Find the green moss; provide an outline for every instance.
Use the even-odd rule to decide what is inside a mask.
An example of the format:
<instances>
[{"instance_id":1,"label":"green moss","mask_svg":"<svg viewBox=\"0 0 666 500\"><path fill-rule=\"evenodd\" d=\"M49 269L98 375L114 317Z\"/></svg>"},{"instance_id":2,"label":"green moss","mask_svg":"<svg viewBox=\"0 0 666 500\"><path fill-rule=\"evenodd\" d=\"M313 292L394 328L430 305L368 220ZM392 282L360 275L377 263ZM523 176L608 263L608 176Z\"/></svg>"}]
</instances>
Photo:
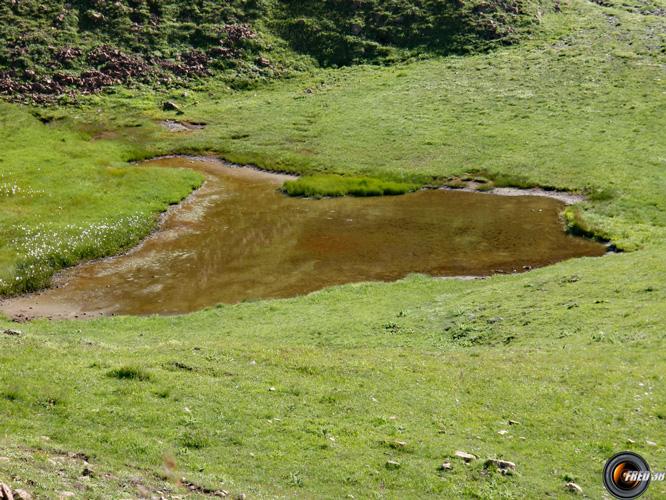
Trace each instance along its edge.
<instances>
[{"instance_id":1,"label":"green moss","mask_svg":"<svg viewBox=\"0 0 666 500\"><path fill-rule=\"evenodd\" d=\"M290 196L321 197L333 197L349 195L363 197L371 196L398 195L416 190L419 186L411 183L395 182L365 177L348 177L336 175L314 175L305 176L293 181L286 181L281 190Z\"/></svg>"}]
</instances>

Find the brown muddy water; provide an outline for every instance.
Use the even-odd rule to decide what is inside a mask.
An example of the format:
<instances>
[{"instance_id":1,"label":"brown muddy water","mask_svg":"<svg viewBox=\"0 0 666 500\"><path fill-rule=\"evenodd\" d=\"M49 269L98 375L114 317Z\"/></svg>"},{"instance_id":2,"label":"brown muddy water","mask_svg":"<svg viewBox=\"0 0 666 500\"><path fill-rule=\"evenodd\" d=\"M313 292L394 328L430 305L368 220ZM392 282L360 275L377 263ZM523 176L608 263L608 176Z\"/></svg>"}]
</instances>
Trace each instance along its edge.
<instances>
[{"instance_id":1,"label":"brown muddy water","mask_svg":"<svg viewBox=\"0 0 666 500\"><path fill-rule=\"evenodd\" d=\"M208 180L198 192L165 215L160 230L128 254L82 265L61 274L56 280L57 288L4 302L0 309L13 316L77 317L100 314L166 314L190 312L220 303L235 303L246 300L297 296L333 285L366 281L393 281L414 272L438 276L482 276L500 272L511 273L581 256L598 256L605 253L604 245L565 234L559 215L565 205L559 200L533 196L505 196L441 190L425 190L401 196L366 198L349 197L317 200L286 197L277 190L290 177L226 164L218 160L179 158L154 159L144 165L189 168L204 172Z\"/></svg>"}]
</instances>

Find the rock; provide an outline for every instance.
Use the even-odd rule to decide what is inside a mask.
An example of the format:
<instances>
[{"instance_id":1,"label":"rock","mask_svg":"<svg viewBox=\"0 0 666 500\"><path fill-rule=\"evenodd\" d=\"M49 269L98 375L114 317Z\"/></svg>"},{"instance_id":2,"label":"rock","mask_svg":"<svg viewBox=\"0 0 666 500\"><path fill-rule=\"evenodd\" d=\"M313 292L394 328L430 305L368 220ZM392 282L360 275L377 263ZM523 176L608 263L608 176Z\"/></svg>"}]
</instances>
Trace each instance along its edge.
<instances>
[{"instance_id":1,"label":"rock","mask_svg":"<svg viewBox=\"0 0 666 500\"><path fill-rule=\"evenodd\" d=\"M509 433L509 431L505 429L503 429L496 432L500 435L505 435Z\"/></svg>"},{"instance_id":2,"label":"rock","mask_svg":"<svg viewBox=\"0 0 666 500\"><path fill-rule=\"evenodd\" d=\"M14 500L14 497L11 489L6 484L2 483L0 483L0 500Z\"/></svg>"},{"instance_id":3,"label":"rock","mask_svg":"<svg viewBox=\"0 0 666 500\"><path fill-rule=\"evenodd\" d=\"M443 470L444 471L453 469L452 464L448 461L446 461L439 466L439 470Z\"/></svg>"},{"instance_id":4,"label":"rock","mask_svg":"<svg viewBox=\"0 0 666 500\"><path fill-rule=\"evenodd\" d=\"M649 446L657 446L657 443L649 440L646 440L646 444Z\"/></svg>"},{"instance_id":5,"label":"rock","mask_svg":"<svg viewBox=\"0 0 666 500\"><path fill-rule=\"evenodd\" d=\"M92 469L88 467L85 467L82 472L82 476L87 477L93 477L94 475L94 473Z\"/></svg>"},{"instance_id":6,"label":"rock","mask_svg":"<svg viewBox=\"0 0 666 500\"><path fill-rule=\"evenodd\" d=\"M6 329L2 331L5 335L14 336L18 336L22 335L23 332L19 330L10 329Z\"/></svg>"},{"instance_id":7,"label":"rock","mask_svg":"<svg viewBox=\"0 0 666 500\"><path fill-rule=\"evenodd\" d=\"M577 494L582 494L583 492L582 488L580 486L573 482L569 482L565 484L565 487L568 491L573 492Z\"/></svg>"},{"instance_id":8,"label":"rock","mask_svg":"<svg viewBox=\"0 0 666 500\"><path fill-rule=\"evenodd\" d=\"M275 392L276 390L276 388L274 387L270 387L268 390L271 392Z\"/></svg>"},{"instance_id":9,"label":"rock","mask_svg":"<svg viewBox=\"0 0 666 500\"><path fill-rule=\"evenodd\" d=\"M457 450L454 455L458 458L461 458L464 462L468 463L479 458L475 456L475 455L467 453L463 451Z\"/></svg>"},{"instance_id":10,"label":"rock","mask_svg":"<svg viewBox=\"0 0 666 500\"><path fill-rule=\"evenodd\" d=\"M173 111L177 113L178 114L183 114L182 110L177 104L172 101L165 101L163 104L162 109L165 111Z\"/></svg>"},{"instance_id":11,"label":"rock","mask_svg":"<svg viewBox=\"0 0 666 500\"><path fill-rule=\"evenodd\" d=\"M520 422L513 420L509 420L508 423L510 425L520 425Z\"/></svg>"},{"instance_id":12,"label":"rock","mask_svg":"<svg viewBox=\"0 0 666 500\"><path fill-rule=\"evenodd\" d=\"M396 469L400 468L400 463L396 461L392 460L388 460L385 465L386 468L389 469Z\"/></svg>"},{"instance_id":13,"label":"rock","mask_svg":"<svg viewBox=\"0 0 666 500\"><path fill-rule=\"evenodd\" d=\"M14 496L15 500L32 500L32 495L26 491L21 489L18 489L14 491Z\"/></svg>"},{"instance_id":14,"label":"rock","mask_svg":"<svg viewBox=\"0 0 666 500\"><path fill-rule=\"evenodd\" d=\"M502 472L504 473L511 472L515 471L516 467L515 463L509 461L496 459L489 459L485 462L484 466L487 468L491 466L494 466Z\"/></svg>"}]
</instances>

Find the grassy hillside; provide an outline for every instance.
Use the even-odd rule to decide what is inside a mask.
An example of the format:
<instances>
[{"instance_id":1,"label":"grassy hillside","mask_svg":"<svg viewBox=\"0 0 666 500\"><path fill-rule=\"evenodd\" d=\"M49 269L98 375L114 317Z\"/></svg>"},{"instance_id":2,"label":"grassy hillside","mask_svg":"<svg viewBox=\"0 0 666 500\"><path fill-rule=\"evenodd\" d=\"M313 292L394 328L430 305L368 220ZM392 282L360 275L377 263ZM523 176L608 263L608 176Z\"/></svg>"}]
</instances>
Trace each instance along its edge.
<instances>
[{"instance_id":1,"label":"grassy hillside","mask_svg":"<svg viewBox=\"0 0 666 500\"><path fill-rule=\"evenodd\" d=\"M0 329L19 329L21 335L0 334L0 480L49 498L71 491L81 498L122 498L155 495L205 497L218 490L251 498L437 498L481 498L570 497L563 485L573 479L591 499L603 496L600 472L607 457L626 448L641 453L657 471L666 468L665 392L666 302L666 148L661 131L665 128L663 2L595 3L573 0L544 15L531 38L488 54L449 55L387 67L360 66L322 70L239 93L216 79L203 79L187 90L115 89L115 94L86 97L77 107L39 109L0 104L0 204L0 262L4 294L43 284L60 265L126 248L151 229L156 214L201 182L197 176L181 171L137 170L126 161L169 152L213 152L232 160L329 179L329 174L412 184L437 183L465 173L480 173L502 184L551 186L586 193L589 200L577 207L586 225L628 251L595 259L578 259L519 275L463 282L414 276L396 283L347 285L292 299L222 306L188 316L0 324ZM176 119L208 123L205 129L186 134L169 133L155 121L176 117L160 108L168 98L185 112ZM503 458L517 463L515 474L505 475L484 464L487 458ZM452 456L459 449L480 457L467 466ZM666 496L665 483L653 483L646 498ZM393 41L395 47L407 51L423 42ZM437 469L449 459L452 470Z\"/></svg>"},{"instance_id":2,"label":"grassy hillside","mask_svg":"<svg viewBox=\"0 0 666 500\"><path fill-rule=\"evenodd\" d=\"M357 1L352 0L281 2L273 0L238 0L227 2L200 0L194 2L129 0L111 2L91 0L41 2L34 0L2 2L0 12L0 92L16 100L69 102L80 93L96 92L111 85L139 83L180 86L194 79L215 75L237 88L251 85L311 66L310 57L324 65L387 61L406 57L417 48L419 53L468 53L514 42L536 22L537 6L525 0L489 1L474 0L442 2L429 0Z\"/></svg>"}]
</instances>

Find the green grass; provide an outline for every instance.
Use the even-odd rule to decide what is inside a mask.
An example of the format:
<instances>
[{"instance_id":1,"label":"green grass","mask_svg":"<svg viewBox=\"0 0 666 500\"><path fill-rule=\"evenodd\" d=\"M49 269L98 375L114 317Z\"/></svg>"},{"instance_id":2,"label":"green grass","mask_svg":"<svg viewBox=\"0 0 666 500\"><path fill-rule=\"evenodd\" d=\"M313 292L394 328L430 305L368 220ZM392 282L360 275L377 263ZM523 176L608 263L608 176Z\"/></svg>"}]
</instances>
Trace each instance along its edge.
<instances>
[{"instance_id":1,"label":"green grass","mask_svg":"<svg viewBox=\"0 0 666 500\"><path fill-rule=\"evenodd\" d=\"M357 177L334 175L313 175L301 177L297 180L285 182L282 189L288 196L321 197L336 197L348 195L361 197L368 196L399 195L418 189L418 185L401 182L393 182L365 177Z\"/></svg>"},{"instance_id":2,"label":"green grass","mask_svg":"<svg viewBox=\"0 0 666 500\"><path fill-rule=\"evenodd\" d=\"M53 272L80 261L114 254L134 246L155 227L157 214L180 200L202 181L199 175L189 171L170 171L144 168L140 169L127 165L127 159L141 156L141 149L109 141L97 141L88 133L42 123L25 109L0 103L0 141L4 145L0 157L0 185L9 188L0 192L0 294L19 293L38 289L47 285ZM132 129L135 137L141 137L141 127Z\"/></svg>"},{"instance_id":3,"label":"green grass","mask_svg":"<svg viewBox=\"0 0 666 500\"><path fill-rule=\"evenodd\" d=\"M664 415L666 326L666 149L661 132L666 128L662 40L664 18L640 13L651 6L622 2L608 8L577 0L562 5L562 14L544 13L539 32L523 44L484 55L440 58L389 67L360 67L321 71L247 92L234 92L212 81L189 93L117 89L113 95L92 97L81 107L47 111L60 119L45 125L24 108L1 105L0 181L20 188L3 190L0 233L3 280L10 282L29 255L25 243L39 230L48 242L81 237L82 229L136 216L141 222L96 243L59 247L45 262L53 267L124 248L151 228L158 212L187 194L201 180L191 172L130 168L125 161L174 152L214 152L230 160L315 177L343 176L420 185L481 175L499 185L542 186L586 193L589 200L573 208L574 222L630 251L598 258L577 259L516 276L497 276L483 281L455 281L413 276L395 283L358 284L328 289L305 297L222 306L186 316L31 322L20 326L23 336L0 335L0 457L0 479L47 497L66 490L91 498L134 498L143 490L186 494L172 479L183 477L201 486L257 497L454 498L568 498L563 485L573 478L591 499L602 497L601 468L613 453L626 449L640 452L657 471L666 468ZM167 117L159 105L167 97L184 108L184 120L207 122L205 130L185 135L168 134L152 121ZM492 456L516 462L517 473L509 477L483 468L483 460ZM481 457L467 467L450 456L459 449ZM647 498L664 497L666 485L654 482ZM96 474L82 481L83 453ZM112 130L107 140L91 140L91 131ZM148 374L150 378L108 376L114 372ZM453 471L437 470L449 458Z\"/></svg>"},{"instance_id":4,"label":"green grass","mask_svg":"<svg viewBox=\"0 0 666 500\"><path fill-rule=\"evenodd\" d=\"M83 496L125 498L137 495L132 482L119 487L115 479L132 471L148 484L162 475L165 456L174 458L179 476L199 484L256 497L289 496L327 498L343 496L405 498L478 496L519 498L552 495L564 498L565 474L572 474L592 499L602 496L600 473L604 461L614 452L627 448L641 452L656 469L666 462L662 413L666 394L662 355L666 340L663 327L666 268L659 252L645 251L593 259L581 259L522 275L469 283L416 276L394 284L365 284L334 288L302 298L221 307L182 317L101 319L83 322L32 322L21 337L0 336L0 384L12 386L21 397L1 400L4 455L15 447L28 456L52 456L63 450L86 454L100 477L110 472L114 481L86 481ZM39 461L0 461L0 477L12 472L36 481L35 493L72 489L79 476L42 475ZM517 463L516 475L483 474L483 459L500 457ZM152 374L143 382L107 376L117 366L140 366ZM436 469L459 448L482 458L468 467L454 459L451 473ZM666 493L663 483L651 486L652 499ZM388 459L401 463L397 471L384 467Z\"/></svg>"}]
</instances>

